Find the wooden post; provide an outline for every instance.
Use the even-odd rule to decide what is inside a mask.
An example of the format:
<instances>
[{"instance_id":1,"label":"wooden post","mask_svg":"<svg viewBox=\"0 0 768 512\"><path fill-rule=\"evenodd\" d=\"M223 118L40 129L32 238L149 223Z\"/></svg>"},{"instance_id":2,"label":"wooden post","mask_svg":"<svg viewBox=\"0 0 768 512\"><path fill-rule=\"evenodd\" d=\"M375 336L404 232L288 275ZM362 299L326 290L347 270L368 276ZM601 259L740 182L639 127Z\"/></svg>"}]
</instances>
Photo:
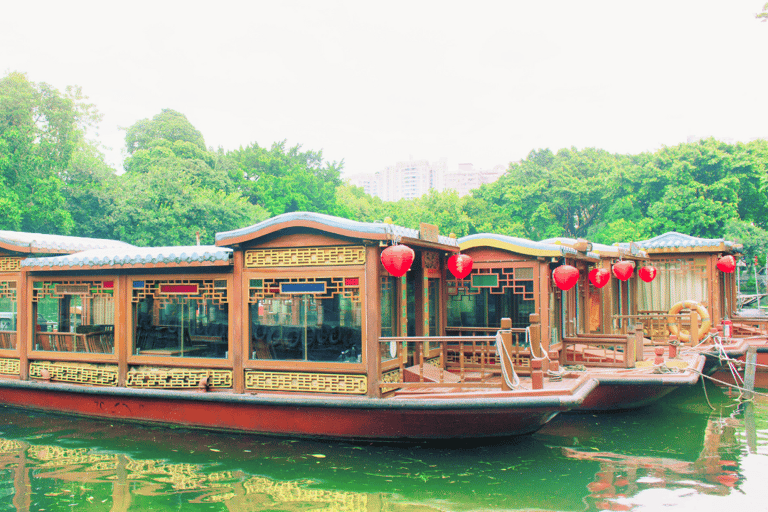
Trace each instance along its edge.
<instances>
[{"instance_id":1,"label":"wooden post","mask_svg":"<svg viewBox=\"0 0 768 512\"><path fill-rule=\"evenodd\" d=\"M532 356L539 358L544 357L548 352L549 344L547 340L546 342L542 339L541 324L541 315L533 313L529 315L530 327L529 325L531 347L530 347ZM545 373L549 370L549 362L545 359L543 362L543 369ZM541 351L547 351L544 353Z\"/></svg>"},{"instance_id":2,"label":"wooden post","mask_svg":"<svg viewBox=\"0 0 768 512\"><path fill-rule=\"evenodd\" d=\"M635 350L635 361L644 361L644 338L643 323L636 323L635 326L635 334L634 332L635 342L634 346ZM635 366L633 363L631 367Z\"/></svg>"},{"instance_id":3,"label":"wooden post","mask_svg":"<svg viewBox=\"0 0 768 512\"><path fill-rule=\"evenodd\" d=\"M36 322L33 316L32 312L37 310L32 303L32 297L33 293L28 270L23 267L20 272L16 290L17 310L19 313L17 317L17 336L16 347L19 352L20 368L20 380L29 380L29 360L28 355L29 351L34 350L36 334L35 326Z\"/></svg>"},{"instance_id":4,"label":"wooden post","mask_svg":"<svg viewBox=\"0 0 768 512\"><path fill-rule=\"evenodd\" d=\"M243 393L245 389L245 374L244 367L250 353L250 323L248 303L248 286L244 284L243 270L245 266L244 261L244 251L238 248L233 251L233 270L231 296L239 307L233 307L230 311L232 323L229 327L229 339L228 348L233 370L233 392L238 393Z\"/></svg>"},{"instance_id":5,"label":"wooden post","mask_svg":"<svg viewBox=\"0 0 768 512\"><path fill-rule=\"evenodd\" d=\"M747 351L746 358L744 385L746 389L744 396L747 399L752 399L754 395L755 376L757 357L757 346L750 346Z\"/></svg>"},{"instance_id":6,"label":"wooden post","mask_svg":"<svg viewBox=\"0 0 768 512\"><path fill-rule=\"evenodd\" d=\"M512 322L510 318L502 318L500 323L501 331L502 344L505 350L506 354L511 355L513 350L512 341L512 334L511 332ZM507 375L512 375L514 370L513 362L505 357L502 357L500 363L504 366ZM511 390L506 381L506 379L502 379L502 390L507 391Z\"/></svg>"},{"instance_id":7,"label":"wooden post","mask_svg":"<svg viewBox=\"0 0 768 512\"><path fill-rule=\"evenodd\" d=\"M543 388L543 375L542 364L543 360L538 359L536 360L531 360L531 375L532 389L537 390Z\"/></svg>"},{"instance_id":8,"label":"wooden post","mask_svg":"<svg viewBox=\"0 0 768 512\"><path fill-rule=\"evenodd\" d=\"M690 328L689 330L690 334L689 345L693 346L694 345L698 344L699 338L699 317L697 312L695 309L691 309L690 314Z\"/></svg>"},{"instance_id":9,"label":"wooden post","mask_svg":"<svg viewBox=\"0 0 768 512\"><path fill-rule=\"evenodd\" d=\"M529 323L530 339L531 347L530 345L531 354L537 357L542 357L541 350L542 345L541 342L541 316L535 313L529 314ZM511 327L511 319L510 321L510 329Z\"/></svg>"}]
</instances>

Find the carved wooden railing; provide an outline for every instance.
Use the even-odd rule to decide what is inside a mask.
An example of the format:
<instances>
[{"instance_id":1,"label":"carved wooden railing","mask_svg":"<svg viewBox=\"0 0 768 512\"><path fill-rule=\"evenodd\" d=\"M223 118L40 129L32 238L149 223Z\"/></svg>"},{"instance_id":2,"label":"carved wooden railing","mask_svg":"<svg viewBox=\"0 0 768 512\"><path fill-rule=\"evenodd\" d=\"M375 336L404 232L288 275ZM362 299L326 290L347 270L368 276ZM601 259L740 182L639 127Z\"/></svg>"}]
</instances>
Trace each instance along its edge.
<instances>
[{"instance_id":1,"label":"carved wooden railing","mask_svg":"<svg viewBox=\"0 0 768 512\"><path fill-rule=\"evenodd\" d=\"M16 349L16 331L0 331L0 349Z\"/></svg>"},{"instance_id":2,"label":"carved wooden railing","mask_svg":"<svg viewBox=\"0 0 768 512\"><path fill-rule=\"evenodd\" d=\"M110 330L100 330L88 333L52 332L36 332L36 350L66 352L112 353L114 348L114 333Z\"/></svg>"},{"instance_id":3,"label":"carved wooden railing","mask_svg":"<svg viewBox=\"0 0 768 512\"><path fill-rule=\"evenodd\" d=\"M668 326L669 320L674 320L683 331L691 333L691 325L695 326L695 332L700 333L695 340L693 336L686 344L693 345L705 337L707 333L700 332L700 319L696 311L684 314L671 315L667 312L657 311L649 311L634 315L612 315L612 334L629 334L633 333L637 324L642 325L645 337L657 344L668 344L670 332Z\"/></svg>"},{"instance_id":4,"label":"carved wooden railing","mask_svg":"<svg viewBox=\"0 0 768 512\"><path fill-rule=\"evenodd\" d=\"M768 317L762 316L756 317L742 316L735 313L731 316L733 327L732 335L738 337L748 337L757 336L759 337L768 336Z\"/></svg>"},{"instance_id":5,"label":"carved wooden railing","mask_svg":"<svg viewBox=\"0 0 768 512\"><path fill-rule=\"evenodd\" d=\"M394 357L386 361L382 361L380 388L385 392L394 388L416 387L420 388L453 386L470 387L488 387L490 379L497 379L492 386L501 387L498 377L502 373L495 336L400 337L382 337L379 340L384 353L392 346L396 347ZM530 374L530 348L513 343L513 332L519 337L525 335L524 329L508 330L502 332L515 372L519 374Z\"/></svg>"},{"instance_id":6,"label":"carved wooden railing","mask_svg":"<svg viewBox=\"0 0 768 512\"><path fill-rule=\"evenodd\" d=\"M637 359L642 359L643 343L642 331L638 330L631 334L622 335L600 334L582 334L571 337L562 337L562 348L560 352L560 363L564 365L583 365L597 367L610 367L633 368Z\"/></svg>"}]
</instances>

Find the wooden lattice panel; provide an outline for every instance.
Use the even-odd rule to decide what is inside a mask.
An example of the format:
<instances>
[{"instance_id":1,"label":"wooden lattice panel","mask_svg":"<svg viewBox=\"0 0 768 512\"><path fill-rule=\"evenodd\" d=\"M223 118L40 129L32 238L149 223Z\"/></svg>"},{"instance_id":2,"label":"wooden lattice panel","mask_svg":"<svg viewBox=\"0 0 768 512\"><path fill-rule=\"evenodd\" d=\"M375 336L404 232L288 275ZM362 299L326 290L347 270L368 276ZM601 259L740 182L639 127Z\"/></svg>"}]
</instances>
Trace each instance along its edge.
<instances>
[{"instance_id":1,"label":"wooden lattice panel","mask_svg":"<svg viewBox=\"0 0 768 512\"><path fill-rule=\"evenodd\" d=\"M246 388L252 390L279 391L290 391L324 393L365 394L367 390L367 378L363 375L334 374L288 372L252 371L246 371Z\"/></svg>"},{"instance_id":2,"label":"wooden lattice panel","mask_svg":"<svg viewBox=\"0 0 768 512\"><path fill-rule=\"evenodd\" d=\"M462 280L448 279L447 284L450 295L476 295L481 293L483 289L488 289L490 294L503 294L510 288L513 294L522 296L522 300L534 300L533 269L529 267L511 268L481 268L473 269L469 276ZM490 286L472 287L473 276L477 279L485 276L496 279L496 286Z\"/></svg>"},{"instance_id":3,"label":"wooden lattice panel","mask_svg":"<svg viewBox=\"0 0 768 512\"><path fill-rule=\"evenodd\" d=\"M359 278L353 277L335 277L331 278L274 278L254 279L250 280L249 289L249 303L253 304L263 300L275 298L289 298L289 294L281 295L280 290L280 284L311 284L320 283L324 284L324 292L313 294L316 299L329 299L339 295L350 300L354 303L359 303L361 299Z\"/></svg>"},{"instance_id":4,"label":"wooden lattice panel","mask_svg":"<svg viewBox=\"0 0 768 512\"><path fill-rule=\"evenodd\" d=\"M335 246L331 247L293 248L267 249L257 249L245 251L245 268L282 267L309 266L365 265L366 255L365 246Z\"/></svg>"},{"instance_id":5,"label":"wooden lattice panel","mask_svg":"<svg viewBox=\"0 0 768 512\"><path fill-rule=\"evenodd\" d=\"M396 369L383 373L382 373L381 377L380 382L384 384L389 383L401 383L400 370Z\"/></svg>"},{"instance_id":6,"label":"wooden lattice panel","mask_svg":"<svg viewBox=\"0 0 768 512\"><path fill-rule=\"evenodd\" d=\"M20 270L21 257L0 257L0 272L14 272Z\"/></svg>"},{"instance_id":7,"label":"wooden lattice panel","mask_svg":"<svg viewBox=\"0 0 768 512\"><path fill-rule=\"evenodd\" d=\"M180 368L141 367L133 368L127 373L126 386L136 388L181 389L197 388L203 378L208 378L208 387L215 388L232 388L233 371L229 370L212 369Z\"/></svg>"},{"instance_id":8,"label":"wooden lattice panel","mask_svg":"<svg viewBox=\"0 0 768 512\"><path fill-rule=\"evenodd\" d=\"M227 281L223 279L179 279L175 280L133 280L132 302L137 303L148 297L152 297L157 304L176 303L183 301L196 300L201 302L209 301L213 304L220 305L229 303L227 291ZM172 287L183 288L188 287L189 291L182 293L163 291Z\"/></svg>"},{"instance_id":9,"label":"wooden lattice panel","mask_svg":"<svg viewBox=\"0 0 768 512\"><path fill-rule=\"evenodd\" d=\"M20 363L18 359L0 358L0 374L5 375L20 375Z\"/></svg>"},{"instance_id":10,"label":"wooden lattice panel","mask_svg":"<svg viewBox=\"0 0 768 512\"><path fill-rule=\"evenodd\" d=\"M15 304L17 292L16 294L17 285L16 281L0 281L0 298L4 298L11 299Z\"/></svg>"},{"instance_id":11,"label":"wooden lattice panel","mask_svg":"<svg viewBox=\"0 0 768 512\"><path fill-rule=\"evenodd\" d=\"M90 298L100 298L112 300L114 292L114 281L93 281L71 280L58 280L56 281L36 281L33 286L34 293L32 298L33 302L39 302L40 299L45 298L61 299L66 295L81 295Z\"/></svg>"},{"instance_id":12,"label":"wooden lattice panel","mask_svg":"<svg viewBox=\"0 0 768 512\"><path fill-rule=\"evenodd\" d=\"M44 379L43 370L47 370L49 376L51 381L55 381L89 385L104 386L117 386L118 378L118 369L117 365L101 365L81 363L65 362L35 361L30 364L30 377L37 379Z\"/></svg>"}]
</instances>

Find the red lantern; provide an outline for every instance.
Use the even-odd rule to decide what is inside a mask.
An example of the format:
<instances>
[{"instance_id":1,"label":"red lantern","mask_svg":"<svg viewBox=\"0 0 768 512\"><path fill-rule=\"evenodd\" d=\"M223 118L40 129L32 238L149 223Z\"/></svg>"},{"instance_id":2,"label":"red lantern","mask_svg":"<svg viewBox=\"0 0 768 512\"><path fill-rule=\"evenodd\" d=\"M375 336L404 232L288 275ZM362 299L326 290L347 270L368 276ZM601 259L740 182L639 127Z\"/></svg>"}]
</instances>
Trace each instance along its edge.
<instances>
[{"instance_id":1,"label":"red lantern","mask_svg":"<svg viewBox=\"0 0 768 512\"><path fill-rule=\"evenodd\" d=\"M575 267L568 265L562 265L554 269L552 276L555 283L558 288L564 291L566 291L574 287L578 281L579 277L579 272Z\"/></svg>"},{"instance_id":2,"label":"red lantern","mask_svg":"<svg viewBox=\"0 0 768 512\"><path fill-rule=\"evenodd\" d=\"M736 264L734 257L731 255L727 255L722 257L717 261L716 265L719 270L725 273L730 273L734 272Z\"/></svg>"},{"instance_id":3,"label":"red lantern","mask_svg":"<svg viewBox=\"0 0 768 512\"><path fill-rule=\"evenodd\" d=\"M639 269L638 274L641 279L645 282L650 282L654 280L657 274L657 270L654 266L648 265L649 266L644 266Z\"/></svg>"},{"instance_id":4,"label":"red lantern","mask_svg":"<svg viewBox=\"0 0 768 512\"><path fill-rule=\"evenodd\" d=\"M613 265L613 273L618 279L622 281L626 281L632 277L634 268L633 264L629 261L619 261Z\"/></svg>"},{"instance_id":5,"label":"red lantern","mask_svg":"<svg viewBox=\"0 0 768 512\"><path fill-rule=\"evenodd\" d=\"M448 268L455 278L460 280L469 275L473 267L473 261L471 257L463 254L455 254L450 257L447 262Z\"/></svg>"},{"instance_id":6,"label":"red lantern","mask_svg":"<svg viewBox=\"0 0 768 512\"><path fill-rule=\"evenodd\" d=\"M383 250L381 254L381 261L385 269L392 275L396 277L402 277L410 268L415 256L414 251L409 247L405 245L394 245Z\"/></svg>"},{"instance_id":7,"label":"red lantern","mask_svg":"<svg viewBox=\"0 0 768 512\"><path fill-rule=\"evenodd\" d=\"M603 268L596 268L589 271L588 277L591 283L597 288L602 288L609 282L610 278L610 272Z\"/></svg>"}]
</instances>

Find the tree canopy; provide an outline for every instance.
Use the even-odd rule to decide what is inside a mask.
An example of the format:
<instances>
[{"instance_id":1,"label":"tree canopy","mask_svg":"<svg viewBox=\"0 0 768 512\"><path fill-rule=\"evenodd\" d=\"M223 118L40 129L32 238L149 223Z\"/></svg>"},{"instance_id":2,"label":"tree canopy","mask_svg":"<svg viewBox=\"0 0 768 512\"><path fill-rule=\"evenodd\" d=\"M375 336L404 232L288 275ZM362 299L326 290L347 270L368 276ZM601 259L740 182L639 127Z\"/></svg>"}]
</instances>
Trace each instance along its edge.
<instances>
[{"instance_id":1,"label":"tree canopy","mask_svg":"<svg viewBox=\"0 0 768 512\"><path fill-rule=\"evenodd\" d=\"M0 229L20 230L118 239L140 245L193 245L198 233L204 243L213 243L214 232L236 229L285 212L310 211L372 222L389 217L397 224L417 229L421 221L437 225L442 233L459 236L487 232L539 240L556 236L581 237L607 244L646 239L672 230L703 237L729 237L744 244L746 252L764 253L768 244L768 141L762 140L731 144L710 138L634 155L613 154L598 148L535 149L522 161L511 163L502 178L461 197L454 191L432 192L418 199L385 202L341 181L344 162L325 162L322 150L309 150L284 140L264 146L256 142L233 150L207 148L203 135L182 113L166 108L151 118L141 119L126 129L124 172L118 173L106 163L98 145L87 137L101 116L78 87L67 87L63 93L47 84L31 82L25 74L13 72L0 79L0 210Z\"/></svg>"}]
</instances>

